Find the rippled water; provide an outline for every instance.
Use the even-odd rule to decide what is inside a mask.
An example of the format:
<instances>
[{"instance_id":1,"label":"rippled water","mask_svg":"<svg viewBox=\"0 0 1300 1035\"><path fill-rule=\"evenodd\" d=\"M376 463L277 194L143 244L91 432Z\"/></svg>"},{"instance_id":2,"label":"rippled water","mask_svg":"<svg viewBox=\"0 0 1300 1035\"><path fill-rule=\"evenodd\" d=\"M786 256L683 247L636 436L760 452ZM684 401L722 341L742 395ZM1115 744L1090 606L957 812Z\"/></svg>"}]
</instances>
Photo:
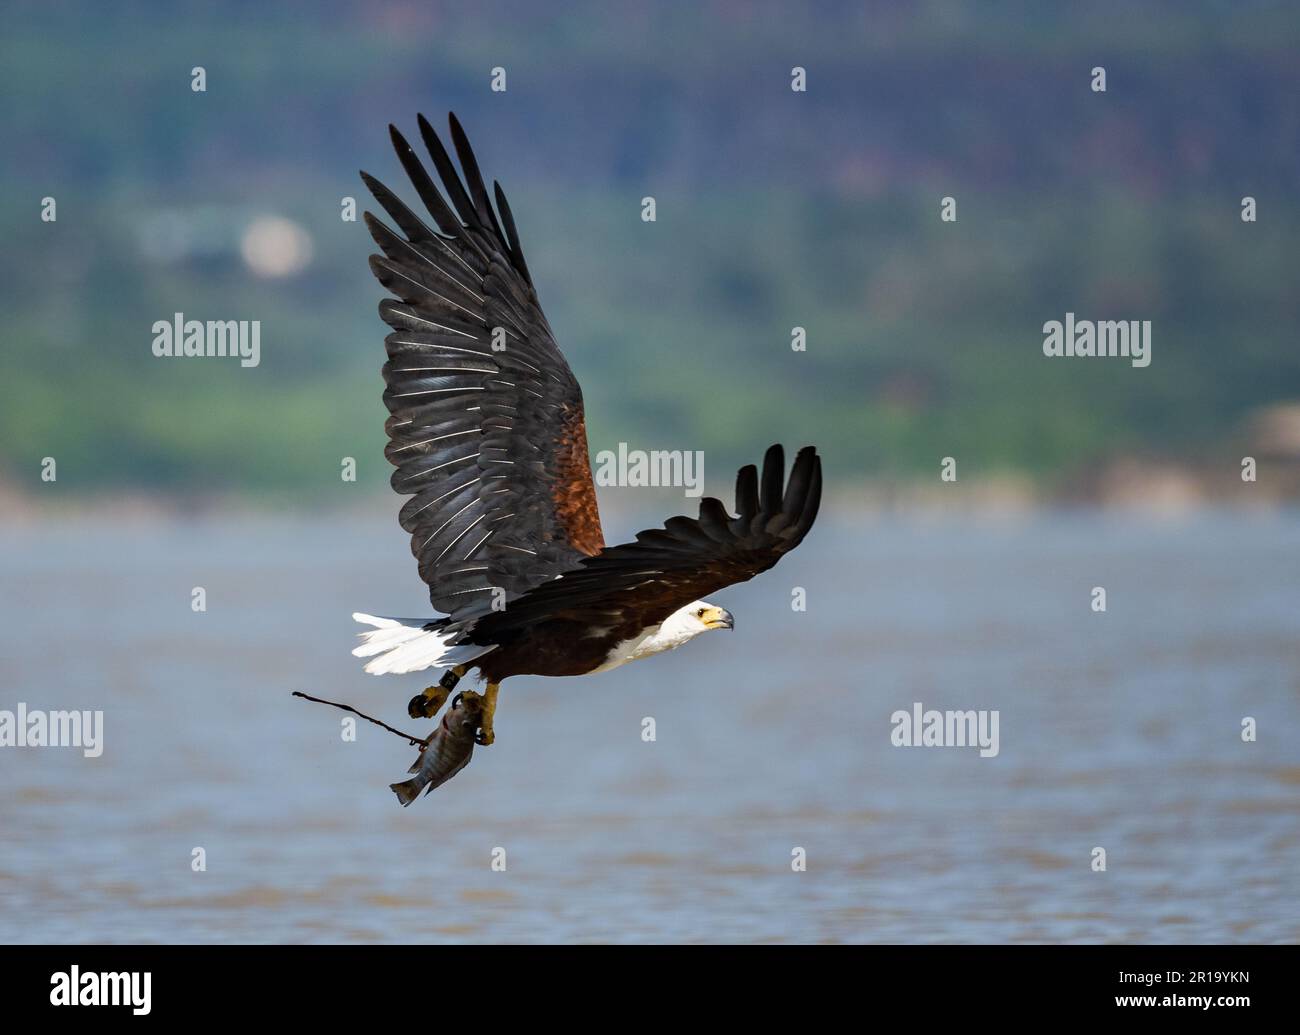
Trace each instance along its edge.
<instances>
[{"instance_id":1,"label":"rippled water","mask_svg":"<svg viewBox=\"0 0 1300 1035\"><path fill-rule=\"evenodd\" d=\"M392 517L260 519L112 527L98 522L3 531L0 707L103 709L106 749L98 760L71 749L0 748L0 939L26 941L1297 941L1300 932L1300 517L1211 514L1177 522L1083 513L987 522L831 514L802 548L766 577L715 596L738 616L736 632L711 634L676 653L588 680L513 679L503 688L495 743L448 785L403 811L388 790L415 755L399 738L362 723L355 744L340 738L340 712L289 697L292 688L347 702L423 734L403 713L419 677L368 677L351 657L353 609L408 615L428 610ZM1000 711L1000 754L891 746L890 714L913 705ZM1088 594L1098 584L1108 591L1108 612L1094 615ZM791 587L807 588L807 612L790 611ZM207 613L190 610L192 586L207 589ZM1258 720L1258 742L1242 743L1242 717ZM1107 849L1107 872L1090 869L1094 846ZM793 848L807 851L807 872L791 871ZM641 741L644 716L656 718L657 740ZM206 850L206 873L190 869L194 847ZM506 872L490 869L495 847L505 848Z\"/></svg>"}]
</instances>

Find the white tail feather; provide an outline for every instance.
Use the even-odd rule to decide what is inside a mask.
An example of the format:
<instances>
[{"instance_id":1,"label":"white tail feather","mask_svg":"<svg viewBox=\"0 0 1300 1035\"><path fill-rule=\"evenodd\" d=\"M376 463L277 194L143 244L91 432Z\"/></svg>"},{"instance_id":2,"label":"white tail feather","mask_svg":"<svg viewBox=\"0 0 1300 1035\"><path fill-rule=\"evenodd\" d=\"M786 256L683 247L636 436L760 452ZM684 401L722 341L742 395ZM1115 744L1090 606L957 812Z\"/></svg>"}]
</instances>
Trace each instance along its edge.
<instances>
[{"instance_id":1,"label":"white tail feather","mask_svg":"<svg viewBox=\"0 0 1300 1035\"><path fill-rule=\"evenodd\" d=\"M449 667L466 663L494 649L493 645L457 644L450 642L464 632L464 627L453 630L441 629L425 630L429 620L380 617L355 612L352 617L357 622L376 627L359 634L363 642L351 652L354 656L373 658L363 668L369 674L398 674L414 672L435 666Z\"/></svg>"}]
</instances>

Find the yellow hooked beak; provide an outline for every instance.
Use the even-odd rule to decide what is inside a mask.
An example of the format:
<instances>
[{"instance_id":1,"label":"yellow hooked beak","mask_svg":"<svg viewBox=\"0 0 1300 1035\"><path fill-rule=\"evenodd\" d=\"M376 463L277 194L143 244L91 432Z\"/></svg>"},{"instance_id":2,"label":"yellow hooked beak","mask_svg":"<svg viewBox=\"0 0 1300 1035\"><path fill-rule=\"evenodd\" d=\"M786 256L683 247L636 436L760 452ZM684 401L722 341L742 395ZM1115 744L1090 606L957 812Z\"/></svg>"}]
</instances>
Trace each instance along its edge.
<instances>
[{"instance_id":1,"label":"yellow hooked beak","mask_svg":"<svg viewBox=\"0 0 1300 1035\"><path fill-rule=\"evenodd\" d=\"M734 619L731 613L721 607L707 607L698 615L707 629L727 628L734 629Z\"/></svg>"}]
</instances>

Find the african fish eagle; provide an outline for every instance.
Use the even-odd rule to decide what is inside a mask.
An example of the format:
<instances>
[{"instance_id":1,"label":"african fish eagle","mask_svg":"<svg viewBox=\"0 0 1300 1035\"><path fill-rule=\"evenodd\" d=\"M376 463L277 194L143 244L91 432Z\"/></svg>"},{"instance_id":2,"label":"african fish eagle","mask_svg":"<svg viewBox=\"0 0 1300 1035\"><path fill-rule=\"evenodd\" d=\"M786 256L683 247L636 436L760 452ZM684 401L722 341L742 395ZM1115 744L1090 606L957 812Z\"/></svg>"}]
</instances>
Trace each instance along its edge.
<instances>
[{"instance_id":1,"label":"african fish eagle","mask_svg":"<svg viewBox=\"0 0 1300 1035\"><path fill-rule=\"evenodd\" d=\"M474 667L487 682L477 742L491 744L498 684L513 675L571 676L598 672L681 645L707 630L734 627L731 614L701 597L767 570L803 540L817 515L822 487L820 459L812 446L800 450L786 479L782 447L768 448L760 474L752 464L738 471L734 517L715 498L703 498L697 518L678 516L616 547L604 544L588 454L582 394L540 307L506 196L494 183L495 212L467 137L453 113L449 128L464 180L426 118L419 116L419 130L447 195L445 201L411 146L393 125L389 133L401 163L437 227L433 229L377 180L362 171L362 179L402 234L365 212L365 223L383 254L370 256L370 268L389 293L378 309L387 326L384 401L388 409L386 458L395 466L390 485L407 499L399 514L434 608L446 617L416 620L353 615L370 628L355 651L371 674L410 673L436 666L448 669L441 681L410 700L411 717L434 716L460 677Z\"/></svg>"}]
</instances>

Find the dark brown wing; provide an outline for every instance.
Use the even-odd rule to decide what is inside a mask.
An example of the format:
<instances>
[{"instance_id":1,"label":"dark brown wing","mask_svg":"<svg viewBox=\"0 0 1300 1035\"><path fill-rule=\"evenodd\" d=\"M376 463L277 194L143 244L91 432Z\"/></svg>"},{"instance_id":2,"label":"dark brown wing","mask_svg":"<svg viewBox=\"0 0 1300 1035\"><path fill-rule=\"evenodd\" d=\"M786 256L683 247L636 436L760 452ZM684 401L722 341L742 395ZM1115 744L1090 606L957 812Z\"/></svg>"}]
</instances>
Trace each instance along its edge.
<instances>
[{"instance_id":1,"label":"dark brown wing","mask_svg":"<svg viewBox=\"0 0 1300 1035\"><path fill-rule=\"evenodd\" d=\"M655 625L680 608L723 587L747 580L775 565L782 556L799 545L814 522L820 503L822 483L820 459L812 446L800 450L784 485L784 453L778 444L766 452L761 480L753 464L741 469L737 477L735 518L729 515L717 498L702 499L698 518L673 517L662 528L638 532L635 542L608 547L557 579L539 585L512 602L505 611L482 616L473 627L472 641L496 644L532 625L557 619L579 621L605 630L628 624L636 630Z\"/></svg>"},{"instance_id":2,"label":"dark brown wing","mask_svg":"<svg viewBox=\"0 0 1300 1035\"><path fill-rule=\"evenodd\" d=\"M394 126L389 128L399 159L439 230L431 229L385 187L364 172L361 178L403 233L399 235L367 211L366 224L384 254L370 257L372 272L396 297L382 301L379 314L394 330L385 340L389 359L383 369L389 441L384 454L397 468L390 483L398 493L411 495L399 514L435 608L459 619L489 611L499 588L507 601L601 550L603 541L588 455L581 391L541 311L505 195L496 183L494 212L468 140L453 114L449 123L464 182L429 123L420 115L419 128L451 205L445 201L411 147Z\"/></svg>"}]
</instances>

